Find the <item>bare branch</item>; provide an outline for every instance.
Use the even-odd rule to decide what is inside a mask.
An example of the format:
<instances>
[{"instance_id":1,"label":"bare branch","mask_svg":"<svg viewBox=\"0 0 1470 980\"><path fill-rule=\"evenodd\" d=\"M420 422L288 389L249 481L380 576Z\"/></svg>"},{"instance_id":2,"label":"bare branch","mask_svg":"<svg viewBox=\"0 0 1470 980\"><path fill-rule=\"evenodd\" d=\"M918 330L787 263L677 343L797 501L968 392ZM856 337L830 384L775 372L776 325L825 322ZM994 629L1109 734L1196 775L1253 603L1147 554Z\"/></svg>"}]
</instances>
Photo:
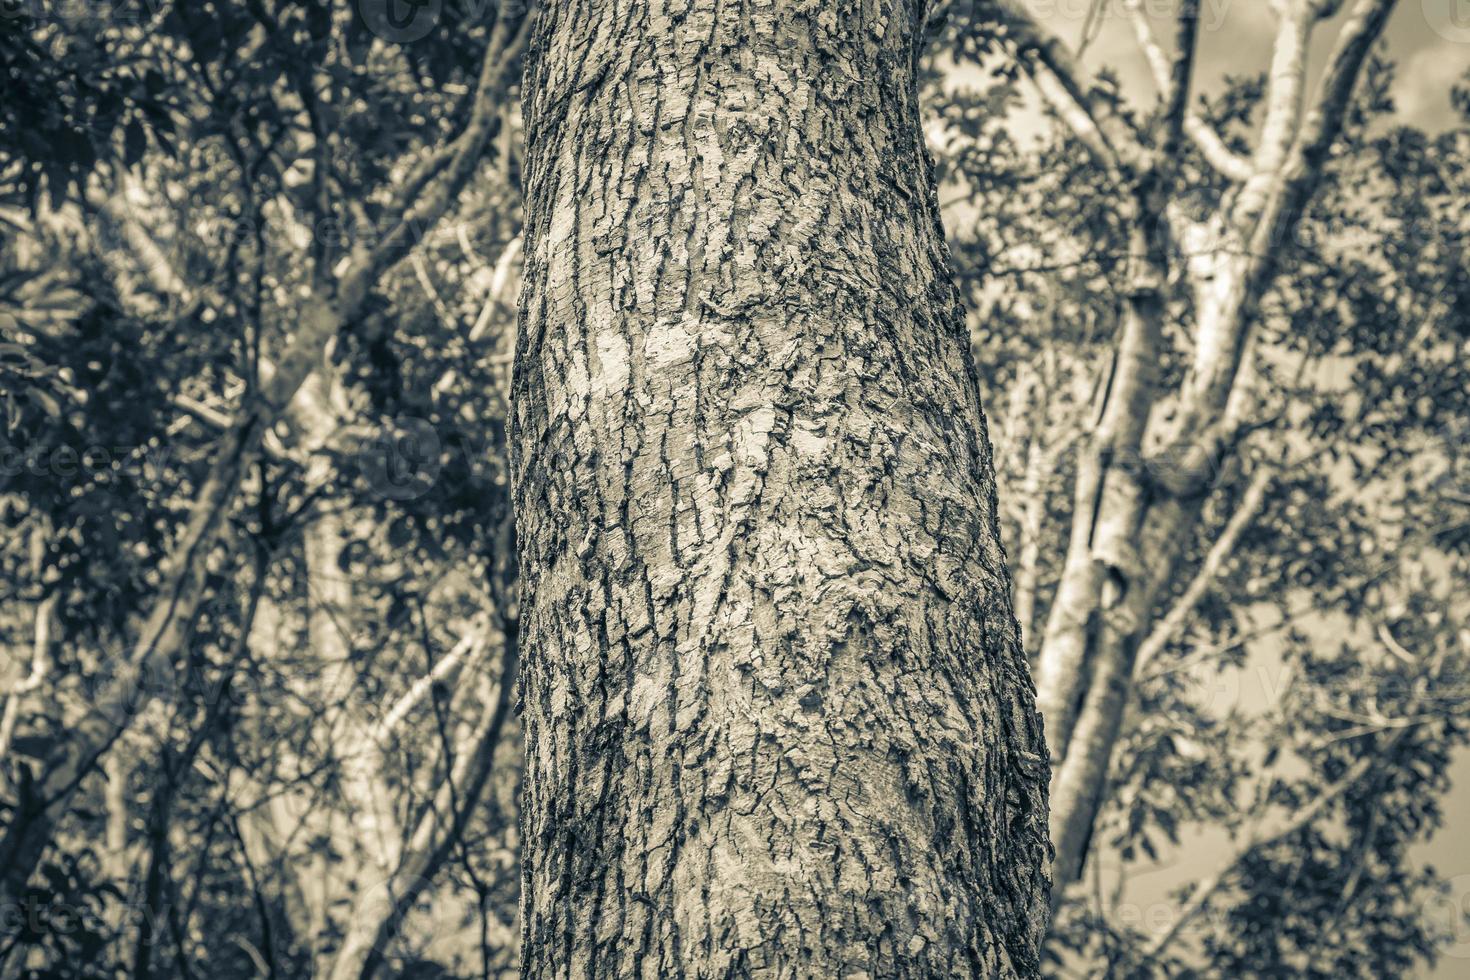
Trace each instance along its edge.
<instances>
[{"instance_id":1,"label":"bare branch","mask_svg":"<svg viewBox=\"0 0 1470 980\"><path fill-rule=\"evenodd\" d=\"M1358 0L1348 20L1343 24L1337 43L1319 87L1317 101L1307 113L1286 168L1287 190L1293 206L1314 188L1332 144L1340 134L1348 105L1368 54L1379 37L1397 0Z\"/></svg>"},{"instance_id":2,"label":"bare branch","mask_svg":"<svg viewBox=\"0 0 1470 980\"><path fill-rule=\"evenodd\" d=\"M1109 100L1094 94L1092 81L1060 40L1031 15L1018 0L996 0L990 7L999 17L1022 64L1048 102L1102 166L1115 175L1124 168L1133 165L1142 155L1142 148L1131 128Z\"/></svg>"},{"instance_id":3,"label":"bare branch","mask_svg":"<svg viewBox=\"0 0 1470 980\"><path fill-rule=\"evenodd\" d=\"M0 761L8 754L13 739L15 727L18 722L23 696L39 689L45 682L50 673L52 662L51 654L52 636L60 593L54 591L40 601L36 611L33 642L33 652L28 675L4 693L5 702L0 714Z\"/></svg>"},{"instance_id":4,"label":"bare branch","mask_svg":"<svg viewBox=\"0 0 1470 980\"><path fill-rule=\"evenodd\" d=\"M456 645L426 673L415 681L375 726L369 736L372 745L379 750L383 749L400 724L436 683L447 683L478 659L486 649L488 640L484 624L480 624L464 634Z\"/></svg>"},{"instance_id":5,"label":"bare branch","mask_svg":"<svg viewBox=\"0 0 1470 980\"><path fill-rule=\"evenodd\" d=\"M1251 164L1255 174L1239 191L1229 222L1244 248L1238 259L1220 261L1210 280L1197 284L1198 329L1193 367L1185 386L1186 409L1180 416L1179 431L1185 432L1226 405L1261 298L1273 282L1282 245L1289 240L1324 172L1329 151L1341 130L1351 95L1369 51L1381 32L1396 0L1358 0L1342 28L1313 108L1307 113L1295 138L1310 17L1294 7L1283 20L1273 66L1269 109L1260 146Z\"/></svg>"},{"instance_id":6,"label":"bare branch","mask_svg":"<svg viewBox=\"0 0 1470 980\"><path fill-rule=\"evenodd\" d=\"M1251 175L1241 189L1234 206L1232 218L1238 227L1250 229L1269 204L1293 144L1301 116L1309 43L1314 21L1306 12L1293 5L1280 13L1267 82L1265 117L1257 146L1250 162Z\"/></svg>"},{"instance_id":7,"label":"bare branch","mask_svg":"<svg viewBox=\"0 0 1470 980\"><path fill-rule=\"evenodd\" d=\"M1255 518L1265 499L1274 477L1274 469L1263 465L1253 476L1238 505L1196 572L1195 576L1164 617L1147 636L1140 646L1134 665L1135 682L1140 678L1147 664L1177 636L1188 618L1213 586L1225 564L1233 553L1240 537Z\"/></svg>"},{"instance_id":8,"label":"bare branch","mask_svg":"<svg viewBox=\"0 0 1470 980\"><path fill-rule=\"evenodd\" d=\"M480 341L489 330L492 324L503 322L513 324L514 308L514 291L519 285L519 269L522 253L522 238L518 235L505 246L496 262L489 289L480 312L468 335L468 340L472 343ZM451 368L436 381L432 390L435 395L441 395L453 386L457 378L457 372ZM497 358L484 358L483 361L493 363Z\"/></svg>"},{"instance_id":9,"label":"bare branch","mask_svg":"<svg viewBox=\"0 0 1470 980\"><path fill-rule=\"evenodd\" d=\"M170 403L196 420L214 429L222 431L228 429L232 423L232 418L227 414L183 393L177 393L170 397Z\"/></svg>"},{"instance_id":10,"label":"bare branch","mask_svg":"<svg viewBox=\"0 0 1470 980\"><path fill-rule=\"evenodd\" d=\"M1242 182L1249 178L1251 172L1248 162L1229 148L1212 126L1187 108L1187 85L1181 97L1183 133L1191 139L1208 165L1221 175L1234 182ZM1125 3L1138 41L1148 63L1161 96L1167 98L1172 86L1176 65L1172 67L1156 37L1140 0L1129 0Z\"/></svg>"},{"instance_id":11,"label":"bare branch","mask_svg":"<svg viewBox=\"0 0 1470 980\"><path fill-rule=\"evenodd\" d=\"M449 858L454 846L482 796L494 768L495 751L513 706L518 661L517 622L501 619L502 648L497 699L485 714L450 776L412 830L403 858L389 880L359 896L351 917L353 928L343 939L329 971L330 980L366 980L374 975L383 952L383 943Z\"/></svg>"},{"instance_id":12,"label":"bare branch","mask_svg":"<svg viewBox=\"0 0 1470 980\"><path fill-rule=\"evenodd\" d=\"M409 236L438 221L462 189L478 163L505 86L508 67L524 49L534 17L530 10L524 13L514 28L507 16L512 5L502 2L483 61L469 120L463 132L449 147L449 158L438 170L429 174L422 189L410 186L412 197L403 192L396 196L403 202L414 200L414 204L396 209L401 216L372 251L366 263L342 284L343 291L365 290L378 273L396 260L411 243ZM428 178L436 180L432 187L427 187Z\"/></svg>"},{"instance_id":13,"label":"bare branch","mask_svg":"<svg viewBox=\"0 0 1470 980\"><path fill-rule=\"evenodd\" d=\"M1177 35L1178 50L1168 78L1168 85L1162 92L1165 102L1164 123L1165 133L1160 152L1165 160L1171 160L1177 152L1182 136L1192 78L1199 21L1199 0L1183 0L1180 5Z\"/></svg>"}]
</instances>

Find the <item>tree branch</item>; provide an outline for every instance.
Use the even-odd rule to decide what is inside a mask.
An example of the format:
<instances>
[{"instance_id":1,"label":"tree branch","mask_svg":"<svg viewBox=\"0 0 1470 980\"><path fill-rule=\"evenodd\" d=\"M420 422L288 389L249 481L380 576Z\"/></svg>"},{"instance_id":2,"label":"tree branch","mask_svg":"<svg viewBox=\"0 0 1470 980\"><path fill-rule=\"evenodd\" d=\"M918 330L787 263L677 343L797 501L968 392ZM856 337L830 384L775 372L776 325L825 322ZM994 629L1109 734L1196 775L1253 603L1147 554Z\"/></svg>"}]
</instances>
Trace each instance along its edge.
<instances>
[{"instance_id":1,"label":"tree branch","mask_svg":"<svg viewBox=\"0 0 1470 980\"><path fill-rule=\"evenodd\" d=\"M479 160L488 136L508 68L524 49L534 15L528 10L522 15L512 35L508 11L514 4L502 2L483 61L469 120L464 130L451 145L449 158L438 175L434 186L417 195L415 204L397 209L400 217L374 248L362 272L364 277L362 284L353 283L354 288L365 288L381 269L395 262L405 249L412 246L409 236L438 221L462 189ZM400 201L410 200L405 196L400 196Z\"/></svg>"},{"instance_id":2,"label":"tree branch","mask_svg":"<svg viewBox=\"0 0 1470 980\"><path fill-rule=\"evenodd\" d=\"M1279 12L1265 99L1266 108L1259 141L1249 164L1251 174L1240 191L1234 205L1232 219L1238 228L1251 228L1269 204L1296 137L1301 116L1309 41L1315 21L1306 10L1293 3Z\"/></svg>"},{"instance_id":3,"label":"tree branch","mask_svg":"<svg viewBox=\"0 0 1470 980\"><path fill-rule=\"evenodd\" d=\"M1119 114L1111 101L1094 93L1092 82L1061 41L1030 14L1019 0L993 0L987 7L1006 29L1020 61L1048 102L1105 169L1116 177L1123 169L1134 167L1143 154L1142 148L1128 123Z\"/></svg>"},{"instance_id":4,"label":"tree branch","mask_svg":"<svg viewBox=\"0 0 1470 980\"><path fill-rule=\"evenodd\" d=\"M56 821L65 813L84 778L128 726L139 703L157 692L142 690L144 680L169 683L176 653L184 648L205 593L206 557L224 538L230 512L246 472L261 457L264 433L279 419L321 359L328 341L356 315L372 284L406 251L408 230L429 227L443 216L472 172L486 139L492 106L504 80L506 66L525 43L530 16L524 16L512 38L504 4L485 56L471 118L438 185L404 210L402 222L372 249L360 247L353 252L333 294L325 287L326 270L317 269L316 285L302 288L295 335L277 361L275 373L245 405L220 440L212 464L195 497L186 526L164 562L162 586L130 653L120 662L111 684L95 693L90 713L47 748L47 769L38 799L13 819L0 840L0 904L18 901L51 839Z\"/></svg>"},{"instance_id":5,"label":"tree branch","mask_svg":"<svg viewBox=\"0 0 1470 980\"><path fill-rule=\"evenodd\" d=\"M436 683L446 683L479 658L486 648L487 640L484 626L478 626L465 633L451 651L443 656L429 671L415 681L371 731L369 738L374 749L381 751L403 720Z\"/></svg>"},{"instance_id":6,"label":"tree branch","mask_svg":"<svg viewBox=\"0 0 1470 980\"><path fill-rule=\"evenodd\" d=\"M1261 144L1251 164L1255 173L1239 193L1230 217L1232 244L1245 246L1238 257L1219 262L1209 282L1201 284L1196 304L1200 311L1194 363L1186 385L1178 430L1187 434L1203 419L1212 417L1226 406L1258 306L1276 274L1279 253L1293 233L1324 172L1329 151L1340 132L1350 99L1368 52L1381 33L1396 0L1359 0L1343 25L1316 100L1292 140L1298 116L1306 40L1311 24L1309 15L1294 7L1284 19L1273 68L1270 103Z\"/></svg>"},{"instance_id":7,"label":"tree branch","mask_svg":"<svg viewBox=\"0 0 1470 980\"><path fill-rule=\"evenodd\" d=\"M1126 5L1138 42L1148 63L1161 96L1166 99L1172 90L1180 100L1178 112L1184 134L1193 142L1207 164L1223 177L1238 183L1247 180L1251 173L1248 162L1229 148L1214 128L1197 114L1187 109L1187 86L1175 87L1173 82L1177 61L1173 67L1154 34L1141 0L1127 0ZM1198 16L1190 38L1197 30Z\"/></svg>"},{"instance_id":8,"label":"tree branch","mask_svg":"<svg viewBox=\"0 0 1470 980\"><path fill-rule=\"evenodd\" d=\"M413 829L401 862L387 881L359 896L351 915L352 929L343 939L329 970L330 980L369 980L377 971L384 949L384 943L417 897L427 889L452 852L454 846L482 796L493 770L495 752L514 703L518 658L518 622L502 619L502 651L498 692L494 705L488 710L450 776Z\"/></svg>"},{"instance_id":9,"label":"tree branch","mask_svg":"<svg viewBox=\"0 0 1470 980\"><path fill-rule=\"evenodd\" d=\"M1357 760L1344 775L1324 789L1311 803L1301 809L1281 827L1271 832L1254 831L1236 847L1217 870L1196 883L1181 907L1180 913L1166 931L1154 939L1143 951L1140 966L1156 959L1177 937L1181 931L1201 913L1213 895L1246 858L1256 851L1270 846L1304 829L1320 816L1338 799L1373 769L1376 759L1371 755ZM1395 730L1374 754L1385 755L1404 739L1410 729Z\"/></svg>"},{"instance_id":10,"label":"tree branch","mask_svg":"<svg viewBox=\"0 0 1470 980\"><path fill-rule=\"evenodd\" d=\"M1182 137L1194 64L1199 18L1199 0L1183 0L1180 5L1177 34L1178 50L1169 75L1168 85L1162 92L1166 107L1164 114L1164 138L1161 145L1161 156L1170 162L1176 154Z\"/></svg>"},{"instance_id":11,"label":"tree branch","mask_svg":"<svg viewBox=\"0 0 1470 980\"><path fill-rule=\"evenodd\" d=\"M1134 665L1134 678L1136 682L1149 662L1176 637L1201 600L1206 596L1235 549L1240 537L1255 518L1274 479L1274 469L1263 464L1254 474L1241 500L1219 536L1213 544L1192 580L1167 613L1141 643Z\"/></svg>"},{"instance_id":12,"label":"tree branch","mask_svg":"<svg viewBox=\"0 0 1470 980\"><path fill-rule=\"evenodd\" d=\"M1275 266L1268 258L1274 253L1270 246L1282 240L1284 231L1293 226L1321 178L1332 145L1340 134L1351 97L1368 54L1381 34L1397 0L1359 0L1343 26L1319 87L1315 103L1307 113L1275 184L1272 200L1266 206L1250 248L1252 255L1267 256L1261 275L1268 276Z\"/></svg>"},{"instance_id":13,"label":"tree branch","mask_svg":"<svg viewBox=\"0 0 1470 980\"><path fill-rule=\"evenodd\" d=\"M28 675L2 694L4 705L0 712L0 762L8 755L19 718L23 696L41 688L49 675L52 663L51 653L57 606L60 599L60 591L53 591L41 600L36 608L31 661Z\"/></svg>"}]
</instances>

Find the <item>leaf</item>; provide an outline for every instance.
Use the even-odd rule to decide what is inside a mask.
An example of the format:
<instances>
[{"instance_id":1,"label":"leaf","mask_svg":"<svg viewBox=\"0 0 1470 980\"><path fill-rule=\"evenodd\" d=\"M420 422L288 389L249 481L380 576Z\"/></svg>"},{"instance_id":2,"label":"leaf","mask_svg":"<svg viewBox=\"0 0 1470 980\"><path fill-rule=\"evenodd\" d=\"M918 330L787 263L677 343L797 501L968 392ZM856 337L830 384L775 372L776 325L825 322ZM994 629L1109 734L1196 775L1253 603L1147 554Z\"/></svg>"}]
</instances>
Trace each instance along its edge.
<instances>
[{"instance_id":1,"label":"leaf","mask_svg":"<svg viewBox=\"0 0 1470 980\"><path fill-rule=\"evenodd\" d=\"M400 549L410 544L413 538L413 529L408 519L404 517L399 517L390 523L387 532L388 544L395 549Z\"/></svg>"},{"instance_id":2,"label":"leaf","mask_svg":"<svg viewBox=\"0 0 1470 980\"><path fill-rule=\"evenodd\" d=\"M132 166L141 160L147 148L147 138L146 133L140 121L134 117L125 127L124 144L124 163L128 166Z\"/></svg>"},{"instance_id":3,"label":"leaf","mask_svg":"<svg viewBox=\"0 0 1470 980\"><path fill-rule=\"evenodd\" d=\"M61 420L63 413L62 406L51 394L37 387L30 387L27 394L35 401L39 403L46 412L54 419Z\"/></svg>"},{"instance_id":4,"label":"leaf","mask_svg":"<svg viewBox=\"0 0 1470 980\"><path fill-rule=\"evenodd\" d=\"M331 30L331 17L330 12L326 5L321 3L311 3L307 5L305 17L308 33L313 40L320 40L328 36Z\"/></svg>"}]
</instances>

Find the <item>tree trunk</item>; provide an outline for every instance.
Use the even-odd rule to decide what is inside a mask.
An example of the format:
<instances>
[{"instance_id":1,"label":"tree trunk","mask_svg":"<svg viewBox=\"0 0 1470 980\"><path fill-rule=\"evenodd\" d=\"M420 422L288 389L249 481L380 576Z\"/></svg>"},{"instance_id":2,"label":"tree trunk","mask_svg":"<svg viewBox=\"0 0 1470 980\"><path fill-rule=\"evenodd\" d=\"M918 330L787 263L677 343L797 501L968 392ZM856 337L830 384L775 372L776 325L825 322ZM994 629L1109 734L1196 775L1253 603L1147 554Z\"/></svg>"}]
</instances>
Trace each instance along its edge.
<instances>
[{"instance_id":1,"label":"tree trunk","mask_svg":"<svg viewBox=\"0 0 1470 980\"><path fill-rule=\"evenodd\" d=\"M998 530L991 454L920 129L915 79L923 5L842 7L780 0L761 6L647 3L549 4L536 27L527 68L526 269L514 405L514 471L524 588L526 729L524 971L527 976L1034 976L1047 907L1046 770L1039 719L1014 617Z\"/></svg>"},{"instance_id":2,"label":"tree trunk","mask_svg":"<svg viewBox=\"0 0 1470 980\"><path fill-rule=\"evenodd\" d=\"M1095 409L1097 421L1075 477L1073 522L1065 565L1049 614L1037 662L1038 699L1048 727L1048 743L1054 764L1066 758L1083 696L1094 668L1099 617L1122 601L1143 571L1135 543L1147 509L1141 452L1156 392L1163 309L1161 290L1166 275L1162 243L1148 228L1157 219L1140 219L1130 233L1129 277L1119 342L1113 361L1100 380ZM1159 213L1141 193L1134 211L1145 216Z\"/></svg>"},{"instance_id":3,"label":"tree trunk","mask_svg":"<svg viewBox=\"0 0 1470 980\"><path fill-rule=\"evenodd\" d=\"M465 743L449 778L441 785L431 806L427 807L407 833L402 855L389 874L355 894L338 951L318 975L333 980L370 980L381 972L385 955L403 921L420 896L431 890L433 881L460 842L493 774L495 755L514 705L511 693L516 676L518 655L518 623L498 612L501 648L497 695L485 708L482 719Z\"/></svg>"}]
</instances>

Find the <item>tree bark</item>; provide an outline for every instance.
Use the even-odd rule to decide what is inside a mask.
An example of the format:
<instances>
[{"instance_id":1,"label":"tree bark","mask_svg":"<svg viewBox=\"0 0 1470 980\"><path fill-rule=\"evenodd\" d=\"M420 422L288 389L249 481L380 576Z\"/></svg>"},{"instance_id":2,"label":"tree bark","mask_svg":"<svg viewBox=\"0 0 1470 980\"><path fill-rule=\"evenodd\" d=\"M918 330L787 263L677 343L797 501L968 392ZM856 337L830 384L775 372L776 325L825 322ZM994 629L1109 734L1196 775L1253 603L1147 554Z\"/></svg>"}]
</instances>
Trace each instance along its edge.
<instances>
[{"instance_id":1,"label":"tree bark","mask_svg":"<svg viewBox=\"0 0 1470 980\"><path fill-rule=\"evenodd\" d=\"M920 127L914 74L924 20L921 3L843 7L786 0L756 6L651 2L549 4L535 28L526 72L526 268L514 398L513 465L523 573L526 731L524 973L529 976L1035 976L1047 905L1046 770L1039 717L1013 613L998 532L992 458Z\"/></svg>"},{"instance_id":2,"label":"tree bark","mask_svg":"<svg viewBox=\"0 0 1470 980\"><path fill-rule=\"evenodd\" d=\"M1158 360L1162 337L1164 264L1163 243L1149 233L1150 218L1138 218L1130 233L1129 271L1120 337L1113 362L1101 377L1096 400L1096 422L1075 477L1073 523L1060 583L1050 609L1037 660L1038 700L1047 725L1048 745L1055 765L1066 758L1082 701L1096 665L1096 639L1104 613L1121 602L1143 571L1134 544L1148 505L1140 469L1141 453L1157 389ZM1153 203L1141 192L1132 210L1135 215L1158 215Z\"/></svg>"}]
</instances>

